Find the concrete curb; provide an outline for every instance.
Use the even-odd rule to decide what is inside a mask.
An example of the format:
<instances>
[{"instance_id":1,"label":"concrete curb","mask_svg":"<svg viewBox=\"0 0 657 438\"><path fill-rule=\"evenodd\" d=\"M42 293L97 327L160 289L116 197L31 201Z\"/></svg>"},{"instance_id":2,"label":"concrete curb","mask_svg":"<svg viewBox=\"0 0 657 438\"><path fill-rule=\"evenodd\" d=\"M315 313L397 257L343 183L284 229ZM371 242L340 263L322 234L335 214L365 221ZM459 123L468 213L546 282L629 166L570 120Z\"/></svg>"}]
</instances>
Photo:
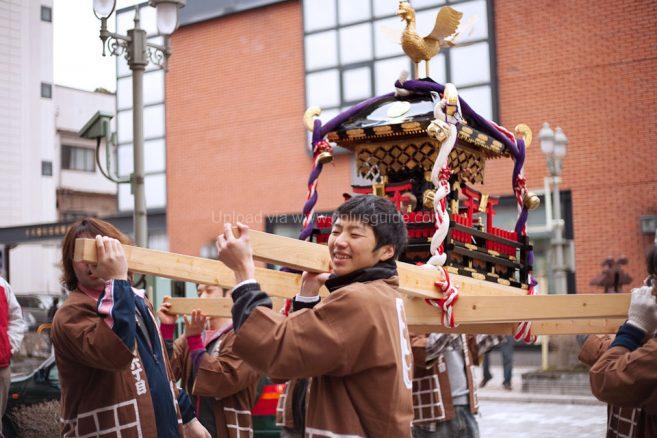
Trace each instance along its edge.
<instances>
[{"instance_id":1,"label":"concrete curb","mask_svg":"<svg viewBox=\"0 0 657 438\"><path fill-rule=\"evenodd\" d=\"M592 396L572 395L525 393L512 393L493 391L488 392L478 391L478 400L483 401L510 402L515 403L548 403L559 404L582 405L605 405Z\"/></svg>"}]
</instances>

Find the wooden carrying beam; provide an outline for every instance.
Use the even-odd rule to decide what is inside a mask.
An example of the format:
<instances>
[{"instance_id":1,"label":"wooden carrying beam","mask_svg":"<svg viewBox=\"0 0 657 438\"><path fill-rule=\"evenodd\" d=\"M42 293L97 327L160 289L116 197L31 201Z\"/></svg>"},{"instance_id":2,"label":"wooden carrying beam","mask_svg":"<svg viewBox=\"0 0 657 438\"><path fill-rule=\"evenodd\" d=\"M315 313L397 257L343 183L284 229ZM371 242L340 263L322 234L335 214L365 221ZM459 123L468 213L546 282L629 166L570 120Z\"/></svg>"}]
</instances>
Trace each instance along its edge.
<instances>
[{"instance_id":1,"label":"wooden carrying beam","mask_svg":"<svg viewBox=\"0 0 657 438\"><path fill-rule=\"evenodd\" d=\"M500 291L497 287L510 288L483 281L472 280L473 283L463 283L464 287L454 309L457 323L478 323L509 322L525 320L552 320L608 318L621 318L625 316L629 305L629 295L624 294L592 295L553 295L531 296L510 294L505 290ZM130 270L178 280L219 285L230 289L235 283L233 273L219 261L170 253L130 246L124 246ZM300 284L300 275L261 268L256 268L256 277L263 289L271 295L283 298L291 298L298 292ZM418 325L430 325L439 324L438 313L436 309L415 298L418 294L409 293L403 285L401 290L409 295L406 305L407 316ZM74 259L92 263L96 262L96 248L94 239L77 239ZM439 293L425 290L421 297L438 297ZM424 276L429 272L417 268Z\"/></svg>"},{"instance_id":2,"label":"wooden carrying beam","mask_svg":"<svg viewBox=\"0 0 657 438\"><path fill-rule=\"evenodd\" d=\"M257 231L249 230L249 238L252 246L255 259L268 263L284 266L302 271L315 272L330 272L330 258L327 246ZM427 269L412 264L397 262L397 267L400 285L400 289L409 296L420 298L436 298L442 296L435 288L434 283L438 280L443 280L442 275L439 271ZM503 285L454 274L450 274L450 278L453 284L458 287L461 296L475 295L479 296L488 295L494 296L507 295L525 295L526 292L513 287ZM240 235L238 231L234 229L236 235Z\"/></svg>"},{"instance_id":3,"label":"wooden carrying beam","mask_svg":"<svg viewBox=\"0 0 657 438\"><path fill-rule=\"evenodd\" d=\"M233 273L219 261L196 257L124 245L129 267L131 271L184 281L218 285L229 288L235 285ZM250 230L249 235L255 259L296 269L312 272L328 272L331 266L327 246ZM421 298L438 298L442 295L434 286L435 281L441 279L439 271L425 269L414 265L398 262L397 264L401 291L410 296ZM256 277L265 290L282 297L291 297L298 291L299 281L293 274L256 267ZM493 296L506 295L524 295L524 292L512 287L452 274L449 279L458 287L461 295L489 295ZM96 262L96 248L94 239L78 238L76 242L74 258L92 263ZM293 289L288 285L285 281L293 282Z\"/></svg>"},{"instance_id":4,"label":"wooden carrying beam","mask_svg":"<svg viewBox=\"0 0 657 438\"><path fill-rule=\"evenodd\" d=\"M620 326L626 320L622 319L593 319L591 320L569 320L541 321L533 322L532 327L532 333L535 335L563 335L586 334L615 334ZM483 334L500 335L514 335L515 323L475 324L469 324L461 325L453 329L442 326L435 325L414 325L409 321L409 331L413 333L430 333L428 332L447 333Z\"/></svg>"},{"instance_id":5,"label":"wooden carrying beam","mask_svg":"<svg viewBox=\"0 0 657 438\"><path fill-rule=\"evenodd\" d=\"M582 334L593 334L616 333L619 326L623 323L624 319L595 319L591 320L562 320L534 322L532 328L533 333L537 335ZM477 324L466 324L450 329L436 323L422 324L411 315L407 315L410 332L416 333L426 333L430 332L451 333L512 335L516 324L512 323ZM209 299L195 298L166 298L171 304L172 313L183 314L188 314L197 309L210 316L231 318L232 299L228 298ZM278 311L283 305L283 300L273 298L273 308Z\"/></svg>"}]
</instances>

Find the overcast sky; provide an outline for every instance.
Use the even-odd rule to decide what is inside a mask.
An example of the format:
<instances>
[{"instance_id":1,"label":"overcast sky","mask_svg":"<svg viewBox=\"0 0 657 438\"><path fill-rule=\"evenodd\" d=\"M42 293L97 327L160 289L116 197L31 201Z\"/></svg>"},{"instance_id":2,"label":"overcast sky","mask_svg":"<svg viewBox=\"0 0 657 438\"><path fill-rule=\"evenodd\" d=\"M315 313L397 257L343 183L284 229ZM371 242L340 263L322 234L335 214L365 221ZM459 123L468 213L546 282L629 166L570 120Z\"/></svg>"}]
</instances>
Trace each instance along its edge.
<instances>
[{"instance_id":1,"label":"overcast sky","mask_svg":"<svg viewBox=\"0 0 657 438\"><path fill-rule=\"evenodd\" d=\"M93 13L92 0L54 0L53 8L54 58L54 83L87 90L93 90L100 86L111 91L115 91L115 60L113 56L102 57L102 46L99 38L100 22ZM140 0L117 0L117 9L140 3ZM112 30L114 26L114 15L108 22Z\"/></svg>"}]
</instances>

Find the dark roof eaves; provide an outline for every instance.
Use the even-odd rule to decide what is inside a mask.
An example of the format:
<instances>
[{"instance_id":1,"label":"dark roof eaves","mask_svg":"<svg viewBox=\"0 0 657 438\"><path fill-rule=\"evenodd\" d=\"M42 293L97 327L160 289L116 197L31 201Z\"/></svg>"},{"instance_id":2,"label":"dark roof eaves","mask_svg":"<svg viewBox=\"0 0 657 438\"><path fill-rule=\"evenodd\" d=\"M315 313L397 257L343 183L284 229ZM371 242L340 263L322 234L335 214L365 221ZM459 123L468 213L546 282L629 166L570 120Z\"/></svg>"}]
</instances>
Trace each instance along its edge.
<instances>
[{"instance_id":1,"label":"dark roof eaves","mask_svg":"<svg viewBox=\"0 0 657 438\"><path fill-rule=\"evenodd\" d=\"M230 1L220 0L210 1L212 8L206 11L196 12L191 12L192 16L188 16L192 0L188 0L188 4L181 10L180 22L179 27L191 25L215 19L250 10L268 6L291 0L241 0L234 3ZM141 7L148 6L148 2L145 1L138 4L117 9L115 13L121 13L132 10L137 6Z\"/></svg>"},{"instance_id":2,"label":"dark roof eaves","mask_svg":"<svg viewBox=\"0 0 657 438\"><path fill-rule=\"evenodd\" d=\"M184 8L181 10L180 27L188 26L215 19L224 17L238 13L269 6L279 3L282 3L291 0L243 0L235 3L218 1L214 4L214 8L210 10L197 13L190 17L184 12ZM232 3L226 6L225 3Z\"/></svg>"}]
</instances>

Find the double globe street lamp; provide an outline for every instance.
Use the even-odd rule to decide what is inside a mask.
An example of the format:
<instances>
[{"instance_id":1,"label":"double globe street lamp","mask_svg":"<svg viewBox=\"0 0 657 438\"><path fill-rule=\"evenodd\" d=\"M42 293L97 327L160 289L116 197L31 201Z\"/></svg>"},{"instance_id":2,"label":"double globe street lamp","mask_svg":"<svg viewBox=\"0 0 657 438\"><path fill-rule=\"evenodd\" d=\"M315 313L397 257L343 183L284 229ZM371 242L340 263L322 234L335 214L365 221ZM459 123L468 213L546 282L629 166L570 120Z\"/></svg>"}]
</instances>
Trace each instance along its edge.
<instances>
[{"instance_id":1,"label":"double globe street lamp","mask_svg":"<svg viewBox=\"0 0 657 438\"><path fill-rule=\"evenodd\" d=\"M127 31L127 36L108 31L107 21L116 8L116 0L93 0L93 9L96 16L101 22L100 36L103 46L103 57L107 50L110 55L120 56L124 55L132 74L133 118L133 172L130 177L131 188L134 198L134 225L135 241L137 245L143 247L147 247L147 215L144 182L144 145L143 122L143 76L146 67L150 62L166 71L170 53L168 37L177 29L179 22L179 9L185 6L186 0L149 0L149 6L156 8L156 22L159 35L164 36L164 45L159 45L148 41L146 31L140 27L139 5L135 8L134 27Z\"/></svg>"}]
</instances>

